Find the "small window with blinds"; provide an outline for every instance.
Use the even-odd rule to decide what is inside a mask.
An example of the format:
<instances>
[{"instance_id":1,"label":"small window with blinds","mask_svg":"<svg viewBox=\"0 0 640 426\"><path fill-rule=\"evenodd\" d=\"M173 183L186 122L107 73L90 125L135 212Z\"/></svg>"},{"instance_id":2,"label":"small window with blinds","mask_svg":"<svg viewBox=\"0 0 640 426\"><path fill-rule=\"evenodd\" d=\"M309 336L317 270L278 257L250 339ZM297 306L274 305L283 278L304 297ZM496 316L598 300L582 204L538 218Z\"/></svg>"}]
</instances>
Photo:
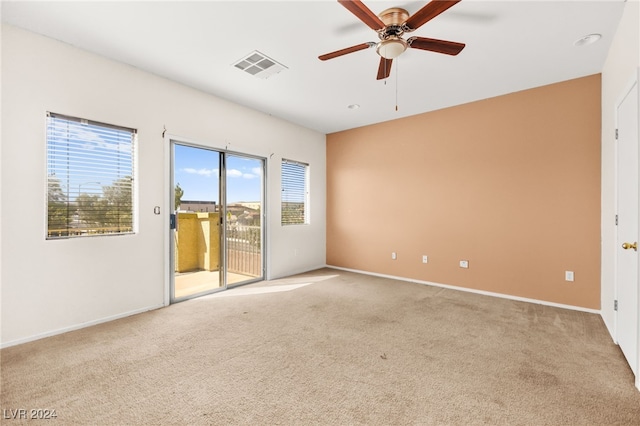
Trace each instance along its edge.
<instances>
[{"instance_id":1,"label":"small window with blinds","mask_svg":"<svg viewBox=\"0 0 640 426\"><path fill-rule=\"evenodd\" d=\"M52 113L47 113L47 239L51 239L105 235L129 234L134 232L134 174L136 130Z\"/></svg>"},{"instance_id":2,"label":"small window with blinds","mask_svg":"<svg viewBox=\"0 0 640 426\"><path fill-rule=\"evenodd\" d=\"M308 188L308 164L283 159L281 171L282 177L281 208L281 225L309 224L308 205L308 197L309 193Z\"/></svg>"}]
</instances>

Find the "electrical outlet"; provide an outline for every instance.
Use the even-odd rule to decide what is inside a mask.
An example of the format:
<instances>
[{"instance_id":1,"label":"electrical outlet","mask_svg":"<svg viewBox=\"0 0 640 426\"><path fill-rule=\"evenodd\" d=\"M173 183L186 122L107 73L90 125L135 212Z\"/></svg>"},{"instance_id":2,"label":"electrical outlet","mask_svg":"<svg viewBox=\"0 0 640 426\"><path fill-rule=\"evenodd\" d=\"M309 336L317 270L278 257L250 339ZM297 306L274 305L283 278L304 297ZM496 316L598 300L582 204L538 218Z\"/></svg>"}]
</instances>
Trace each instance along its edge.
<instances>
[{"instance_id":1,"label":"electrical outlet","mask_svg":"<svg viewBox=\"0 0 640 426\"><path fill-rule=\"evenodd\" d=\"M572 271L565 271L565 281L572 282L574 281L574 272Z\"/></svg>"},{"instance_id":2,"label":"electrical outlet","mask_svg":"<svg viewBox=\"0 0 640 426\"><path fill-rule=\"evenodd\" d=\"M427 262L428 264L428 257L427 255L423 255L422 258L422 263L426 264Z\"/></svg>"},{"instance_id":3,"label":"electrical outlet","mask_svg":"<svg viewBox=\"0 0 640 426\"><path fill-rule=\"evenodd\" d=\"M462 268L469 268L469 261L465 260L462 260L459 262L459 266Z\"/></svg>"},{"instance_id":4,"label":"electrical outlet","mask_svg":"<svg viewBox=\"0 0 640 426\"><path fill-rule=\"evenodd\" d=\"M391 254L391 258L392 260L396 260L397 259L397 255L396 252L392 252Z\"/></svg>"}]
</instances>

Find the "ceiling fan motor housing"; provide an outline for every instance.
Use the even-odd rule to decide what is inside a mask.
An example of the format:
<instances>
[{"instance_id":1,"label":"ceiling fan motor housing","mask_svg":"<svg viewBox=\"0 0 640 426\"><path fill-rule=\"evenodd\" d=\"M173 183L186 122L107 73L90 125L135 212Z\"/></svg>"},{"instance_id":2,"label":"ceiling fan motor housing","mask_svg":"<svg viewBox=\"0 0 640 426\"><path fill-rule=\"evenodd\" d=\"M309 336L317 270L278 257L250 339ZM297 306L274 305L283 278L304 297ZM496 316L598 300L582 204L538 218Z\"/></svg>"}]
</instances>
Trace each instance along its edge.
<instances>
[{"instance_id":1,"label":"ceiling fan motor housing","mask_svg":"<svg viewBox=\"0 0 640 426\"><path fill-rule=\"evenodd\" d=\"M400 37L405 31L403 24L409 18L409 14L405 9L399 8L390 8L383 11L378 15L379 17L386 26L378 31L379 38L383 40L393 36Z\"/></svg>"},{"instance_id":2,"label":"ceiling fan motor housing","mask_svg":"<svg viewBox=\"0 0 640 426\"><path fill-rule=\"evenodd\" d=\"M376 52L382 57L386 59L394 59L404 52L407 48L407 42L401 37L404 32L403 23L408 19L409 14L405 9L399 8L391 8L385 10L378 15L386 27L379 30L378 34L381 41L376 46Z\"/></svg>"}]
</instances>

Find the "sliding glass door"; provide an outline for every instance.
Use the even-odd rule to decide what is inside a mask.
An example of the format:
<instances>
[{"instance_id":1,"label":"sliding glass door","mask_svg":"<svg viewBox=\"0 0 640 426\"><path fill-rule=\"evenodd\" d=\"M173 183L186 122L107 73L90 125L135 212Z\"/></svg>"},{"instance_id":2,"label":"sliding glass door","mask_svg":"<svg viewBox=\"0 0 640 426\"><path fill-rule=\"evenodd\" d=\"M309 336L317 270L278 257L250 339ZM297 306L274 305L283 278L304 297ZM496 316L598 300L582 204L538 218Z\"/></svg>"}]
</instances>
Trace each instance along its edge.
<instances>
[{"instance_id":1,"label":"sliding glass door","mask_svg":"<svg viewBox=\"0 0 640 426\"><path fill-rule=\"evenodd\" d=\"M240 156L231 154L226 156L226 164L225 207L226 215L225 240L226 244L225 257L227 285L231 286L254 280L263 276L262 229L262 219L263 165L264 161L260 159Z\"/></svg>"},{"instance_id":2,"label":"sliding glass door","mask_svg":"<svg viewBox=\"0 0 640 426\"><path fill-rule=\"evenodd\" d=\"M243 284L263 279L263 245L264 159L223 152L172 141L172 180L171 193L172 205L171 236L171 301L175 302L211 293L235 285Z\"/></svg>"}]
</instances>

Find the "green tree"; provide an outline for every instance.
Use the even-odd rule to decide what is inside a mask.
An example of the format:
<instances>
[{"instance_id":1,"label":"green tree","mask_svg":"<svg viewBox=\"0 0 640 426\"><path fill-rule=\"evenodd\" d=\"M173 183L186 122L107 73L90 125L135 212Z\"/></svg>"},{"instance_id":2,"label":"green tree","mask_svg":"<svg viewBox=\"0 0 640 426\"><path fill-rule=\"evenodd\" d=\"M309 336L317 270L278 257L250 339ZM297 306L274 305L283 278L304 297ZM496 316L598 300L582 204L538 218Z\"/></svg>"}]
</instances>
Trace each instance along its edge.
<instances>
[{"instance_id":1,"label":"green tree","mask_svg":"<svg viewBox=\"0 0 640 426\"><path fill-rule=\"evenodd\" d=\"M184 190L181 188L179 183L177 183L175 187L175 203L174 205L176 210L178 210L178 208L181 204L181 199L184 194Z\"/></svg>"},{"instance_id":2,"label":"green tree","mask_svg":"<svg viewBox=\"0 0 640 426\"><path fill-rule=\"evenodd\" d=\"M82 224L97 227L103 227L105 220L105 208L106 204L100 195L90 195L85 193L81 193L76 200L78 217Z\"/></svg>"},{"instance_id":3,"label":"green tree","mask_svg":"<svg viewBox=\"0 0 640 426\"><path fill-rule=\"evenodd\" d=\"M58 236L67 235L68 231L67 231L70 221L69 207L68 198L64 192L58 178L53 175L48 175L48 181L47 204L48 216L47 214L48 236Z\"/></svg>"},{"instance_id":4,"label":"green tree","mask_svg":"<svg viewBox=\"0 0 640 426\"><path fill-rule=\"evenodd\" d=\"M132 228L133 218L132 187L132 179L129 175L125 177L117 180L111 185L103 186L103 192L104 196L102 202L104 206L104 215L103 224L112 227L114 226L128 228Z\"/></svg>"},{"instance_id":5,"label":"green tree","mask_svg":"<svg viewBox=\"0 0 640 426\"><path fill-rule=\"evenodd\" d=\"M286 225L291 224L304 224L305 216L304 207L305 209L305 204L300 202L283 202L281 209L281 223Z\"/></svg>"},{"instance_id":6,"label":"green tree","mask_svg":"<svg viewBox=\"0 0 640 426\"><path fill-rule=\"evenodd\" d=\"M91 195L84 193L80 194L76 201L78 206L77 211L80 221L86 226L101 228L117 228L120 230L131 230L133 223L132 180L133 179L129 176L116 180L112 185L106 185L102 186L102 195Z\"/></svg>"}]
</instances>

